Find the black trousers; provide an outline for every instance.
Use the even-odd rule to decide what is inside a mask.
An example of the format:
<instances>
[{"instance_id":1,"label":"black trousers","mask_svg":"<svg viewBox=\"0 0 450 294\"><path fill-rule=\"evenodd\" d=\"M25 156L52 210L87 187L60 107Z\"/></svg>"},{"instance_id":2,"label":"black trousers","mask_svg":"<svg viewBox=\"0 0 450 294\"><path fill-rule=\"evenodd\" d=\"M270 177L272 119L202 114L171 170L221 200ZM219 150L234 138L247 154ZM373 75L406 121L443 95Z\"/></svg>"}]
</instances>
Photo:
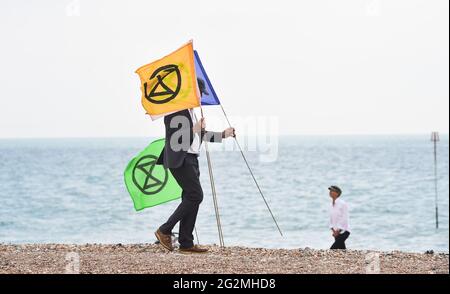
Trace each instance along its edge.
<instances>
[{"instance_id":1,"label":"black trousers","mask_svg":"<svg viewBox=\"0 0 450 294\"><path fill-rule=\"evenodd\" d=\"M335 237L335 241L332 245L330 249L346 249L345 240L349 237L350 233L351 232L346 231L342 233L338 235L340 236Z\"/></svg>"},{"instance_id":2,"label":"black trousers","mask_svg":"<svg viewBox=\"0 0 450 294\"><path fill-rule=\"evenodd\" d=\"M203 199L203 193L199 178L200 174L197 155L187 153L183 163L180 167L170 170L172 174L182 189L182 200L177 208L169 218L159 229L164 234L171 234L174 227L180 221L179 230L179 236L178 240L181 248L189 248L194 245L193 240L194 240L193 233L194 228L198 212L199 206Z\"/></svg>"}]
</instances>

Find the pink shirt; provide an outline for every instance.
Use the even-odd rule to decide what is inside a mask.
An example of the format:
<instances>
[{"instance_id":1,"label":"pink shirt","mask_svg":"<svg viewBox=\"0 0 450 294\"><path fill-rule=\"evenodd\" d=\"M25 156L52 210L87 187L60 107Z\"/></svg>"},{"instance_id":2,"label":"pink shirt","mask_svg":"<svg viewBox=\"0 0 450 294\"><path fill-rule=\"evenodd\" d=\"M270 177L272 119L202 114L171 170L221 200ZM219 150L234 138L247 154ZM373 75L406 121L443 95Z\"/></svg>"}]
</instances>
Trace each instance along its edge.
<instances>
[{"instance_id":1,"label":"pink shirt","mask_svg":"<svg viewBox=\"0 0 450 294\"><path fill-rule=\"evenodd\" d=\"M349 211L347 203L343 200L339 198L338 197L335 201L334 205L332 204L331 203L330 212L330 218L329 225L330 229L339 230L341 230L341 234L342 233L346 231L350 232L349 215Z\"/></svg>"}]
</instances>

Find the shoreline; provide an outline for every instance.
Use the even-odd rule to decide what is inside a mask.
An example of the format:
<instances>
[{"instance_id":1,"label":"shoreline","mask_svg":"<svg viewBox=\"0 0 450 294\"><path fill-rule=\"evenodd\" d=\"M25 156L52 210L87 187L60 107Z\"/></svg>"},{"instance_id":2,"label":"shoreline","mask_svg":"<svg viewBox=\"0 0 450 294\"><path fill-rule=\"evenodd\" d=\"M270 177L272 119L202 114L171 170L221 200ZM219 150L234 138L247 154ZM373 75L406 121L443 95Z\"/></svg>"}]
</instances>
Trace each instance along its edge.
<instances>
[{"instance_id":1,"label":"shoreline","mask_svg":"<svg viewBox=\"0 0 450 294\"><path fill-rule=\"evenodd\" d=\"M351 274L355 273L418 274L449 274L449 253L409 253L397 251L385 252L358 250L335 251L310 249L274 249L239 247L234 246L222 248L216 245L204 245L210 250L206 254L187 254L176 251L170 252L155 244L86 244L82 245L68 244L0 244L0 274L66 273L97 274L115 273L176 274L240 274L304 274Z\"/></svg>"}]
</instances>

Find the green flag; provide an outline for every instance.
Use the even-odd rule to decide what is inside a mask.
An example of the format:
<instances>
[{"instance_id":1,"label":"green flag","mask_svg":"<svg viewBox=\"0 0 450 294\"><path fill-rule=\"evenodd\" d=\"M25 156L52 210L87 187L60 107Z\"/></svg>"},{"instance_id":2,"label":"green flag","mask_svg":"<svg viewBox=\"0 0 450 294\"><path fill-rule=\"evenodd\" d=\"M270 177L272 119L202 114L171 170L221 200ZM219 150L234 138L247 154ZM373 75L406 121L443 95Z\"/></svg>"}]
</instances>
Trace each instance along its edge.
<instances>
[{"instance_id":1,"label":"green flag","mask_svg":"<svg viewBox=\"0 0 450 294\"><path fill-rule=\"evenodd\" d=\"M134 204L135 209L138 211L148 207L155 206L181 197L182 190L171 173L169 169L165 169L162 165L157 165L156 163L165 143L164 139L159 139L154 141L135 157L130 161L125 170L124 174L125 184Z\"/></svg>"}]
</instances>

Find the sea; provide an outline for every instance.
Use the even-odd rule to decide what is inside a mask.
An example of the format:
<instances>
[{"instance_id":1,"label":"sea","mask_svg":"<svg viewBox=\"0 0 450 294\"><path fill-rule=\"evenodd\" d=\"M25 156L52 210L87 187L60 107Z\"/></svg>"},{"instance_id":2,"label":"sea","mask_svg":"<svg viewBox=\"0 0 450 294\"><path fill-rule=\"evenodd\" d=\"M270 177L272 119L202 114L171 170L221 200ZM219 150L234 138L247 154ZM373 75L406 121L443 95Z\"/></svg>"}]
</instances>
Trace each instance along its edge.
<instances>
[{"instance_id":1,"label":"sea","mask_svg":"<svg viewBox=\"0 0 450 294\"><path fill-rule=\"evenodd\" d=\"M327 188L331 185L338 185L343 191L342 198L349 204L351 233L346 245L350 249L388 251L424 252L428 250L449 253L449 150L448 135L442 136L437 144L437 178L435 174L433 145L428 134L421 135L295 136L277 136L269 142L252 144L249 138L239 138L242 154L234 143L225 148L209 143L212 169L224 242L225 246L239 246L273 248L301 248L328 249L333 241L328 225L328 211L331 204ZM124 183L124 171L129 161L156 138L70 138L66 139L0 139L0 243L9 244L38 243L152 243L156 241L154 232L170 215L181 201L176 200L136 212ZM196 224L196 240L201 244L220 244L206 156L204 149L199 159L204 199L201 204ZM244 156L283 234L279 232L242 156ZM438 208L438 228L436 228L436 204ZM437 203L435 189L435 179L437 179Z\"/></svg>"}]
</instances>

